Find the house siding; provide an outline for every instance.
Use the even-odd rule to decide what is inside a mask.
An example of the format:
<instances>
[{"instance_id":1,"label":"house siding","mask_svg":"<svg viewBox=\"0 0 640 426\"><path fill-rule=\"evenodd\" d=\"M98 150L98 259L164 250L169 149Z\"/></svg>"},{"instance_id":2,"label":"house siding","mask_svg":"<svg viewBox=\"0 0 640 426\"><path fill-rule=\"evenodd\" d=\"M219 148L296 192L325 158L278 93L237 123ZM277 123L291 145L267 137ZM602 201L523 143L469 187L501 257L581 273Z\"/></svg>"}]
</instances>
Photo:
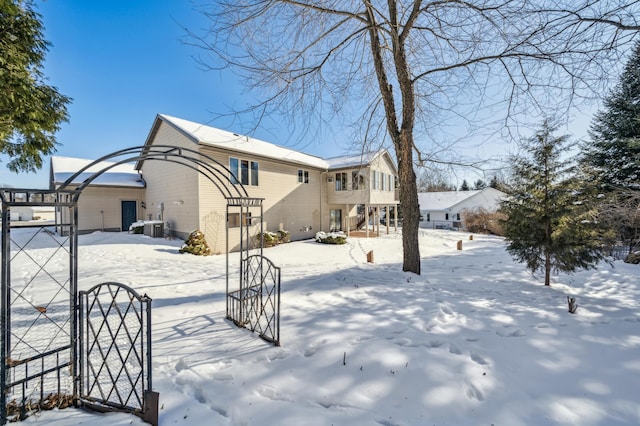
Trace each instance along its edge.
<instances>
[{"instance_id":1,"label":"house siding","mask_svg":"<svg viewBox=\"0 0 640 426\"><path fill-rule=\"evenodd\" d=\"M320 197L321 171L304 166L294 165L257 156L229 152L202 145L201 151L227 167L230 157L258 162L258 186L244 185L250 198L263 198L263 216L262 223L264 231L274 232L284 230L289 232L292 240L311 238L320 227L321 202ZM206 238L214 253L226 251L226 201L213 184L201 176L201 207L199 212L200 222ZM229 228L230 250L239 249L239 228ZM309 183L298 183L298 169L309 171ZM254 219L254 225L250 231L253 236L259 234L260 224ZM253 219L261 213L259 208L250 208ZM240 212L239 208L231 208L230 213Z\"/></svg>"},{"instance_id":2,"label":"house siding","mask_svg":"<svg viewBox=\"0 0 640 426\"><path fill-rule=\"evenodd\" d=\"M97 231L128 231L128 229L123 229L121 217L122 208L121 201L136 201L136 212L139 220L143 211L141 204L144 198L144 188L102 187L95 187L89 186L83 190L78 200L78 232L83 233L87 233ZM57 213L57 223L69 223L68 210L63 208L61 213Z\"/></svg>"},{"instance_id":3,"label":"house siding","mask_svg":"<svg viewBox=\"0 0 640 426\"><path fill-rule=\"evenodd\" d=\"M143 218L147 220L162 220L170 223L172 235L181 238L186 238L190 232L199 227L197 213L199 208L198 185L199 187L198 172L186 166L166 161L146 160L142 166L142 175L147 183L146 194L146 207ZM169 145L187 148L196 149L197 145L171 126L161 121L154 140L155 145Z\"/></svg>"}]
</instances>

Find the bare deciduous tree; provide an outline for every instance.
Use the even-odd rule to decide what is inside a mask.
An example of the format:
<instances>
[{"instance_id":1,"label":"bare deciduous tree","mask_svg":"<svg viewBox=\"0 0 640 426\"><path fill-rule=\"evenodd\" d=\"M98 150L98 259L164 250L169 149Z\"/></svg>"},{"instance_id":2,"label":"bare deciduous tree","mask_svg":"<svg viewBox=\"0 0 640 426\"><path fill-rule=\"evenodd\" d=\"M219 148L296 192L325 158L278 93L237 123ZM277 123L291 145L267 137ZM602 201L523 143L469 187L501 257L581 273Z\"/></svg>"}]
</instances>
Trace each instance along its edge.
<instances>
[{"instance_id":1,"label":"bare deciduous tree","mask_svg":"<svg viewBox=\"0 0 640 426\"><path fill-rule=\"evenodd\" d=\"M201 10L212 22L206 34L189 31L189 42L204 48L214 56L199 59L211 69L231 67L258 99L249 109L261 117L266 113L282 114L306 129L318 129L335 122L352 126L363 144L390 141L398 162L400 201L404 213L403 230L403 270L420 274L418 242L419 210L414 165L434 160L434 142L446 147L443 135L459 118L469 124L482 123L499 116L503 129L517 129L517 124L531 122L529 117L562 109L601 90L612 68L620 63L620 46L628 43L638 34L639 1L619 0L483 0L475 1L453 0L408 1L338 0L215 0Z\"/></svg>"},{"instance_id":2,"label":"bare deciduous tree","mask_svg":"<svg viewBox=\"0 0 640 426\"><path fill-rule=\"evenodd\" d=\"M417 173L417 188L418 192L433 192L452 191L456 189L454 185L450 182L446 173L434 168L420 168Z\"/></svg>"}]
</instances>

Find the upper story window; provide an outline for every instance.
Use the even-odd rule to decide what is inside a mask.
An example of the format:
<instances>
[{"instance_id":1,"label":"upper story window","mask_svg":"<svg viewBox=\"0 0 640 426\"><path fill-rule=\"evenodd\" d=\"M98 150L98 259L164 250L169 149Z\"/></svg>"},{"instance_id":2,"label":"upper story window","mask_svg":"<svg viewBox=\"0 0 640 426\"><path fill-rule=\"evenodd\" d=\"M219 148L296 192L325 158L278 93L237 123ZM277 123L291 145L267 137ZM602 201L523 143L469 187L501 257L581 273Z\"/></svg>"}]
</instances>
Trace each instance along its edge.
<instances>
[{"instance_id":1,"label":"upper story window","mask_svg":"<svg viewBox=\"0 0 640 426\"><path fill-rule=\"evenodd\" d=\"M347 173L342 172L338 172L335 176L335 191L343 191L347 190Z\"/></svg>"},{"instance_id":2,"label":"upper story window","mask_svg":"<svg viewBox=\"0 0 640 426\"><path fill-rule=\"evenodd\" d=\"M352 189L355 190L362 190L366 189L365 178L364 174L363 176L361 172L362 171L352 171Z\"/></svg>"},{"instance_id":3,"label":"upper story window","mask_svg":"<svg viewBox=\"0 0 640 426\"><path fill-rule=\"evenodd\" d=\"M244 160L231 157L229 159L229 168L231 172L230 180L232 184L236 184L240 183L244 185L258 186L259 182L259 169L258 162L254 161Z\"/></svg>"},{"instance_id":4,"label":"upper story window","mask_svg":"<svg viewBox=\"0 0 640 426\"><path fill-rule=\"evenodd\" d=\"M309 182L309 171L300 169L298 169L298 183L303 183L308 184Z\"/></svg>"}]
</instances>

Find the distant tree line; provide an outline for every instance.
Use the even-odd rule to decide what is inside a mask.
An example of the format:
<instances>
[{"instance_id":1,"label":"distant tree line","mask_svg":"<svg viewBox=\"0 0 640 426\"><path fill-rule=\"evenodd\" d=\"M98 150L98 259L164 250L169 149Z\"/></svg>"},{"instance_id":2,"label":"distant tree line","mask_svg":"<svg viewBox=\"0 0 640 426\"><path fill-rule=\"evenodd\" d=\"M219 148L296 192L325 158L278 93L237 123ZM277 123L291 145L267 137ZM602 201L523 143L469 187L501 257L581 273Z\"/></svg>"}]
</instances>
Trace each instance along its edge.
<instances>
[{"instance_id":1,"label":"distant tree line","mask_svg":"<svg viewBox=\"0 0 640 426\"><path fill-rule=\"evenodd\" d=\"M433 192L460 191L481 190L489 187L503 191L507 189L508 185L503 178L498 177L498 175L492 175L488 185L483 179L477 179L471 186L465 178L458 189L455 185L449 182L447 178L443 172L423 168L418 173L417 182L418 192Z\"/></svg>"}]
</instances>

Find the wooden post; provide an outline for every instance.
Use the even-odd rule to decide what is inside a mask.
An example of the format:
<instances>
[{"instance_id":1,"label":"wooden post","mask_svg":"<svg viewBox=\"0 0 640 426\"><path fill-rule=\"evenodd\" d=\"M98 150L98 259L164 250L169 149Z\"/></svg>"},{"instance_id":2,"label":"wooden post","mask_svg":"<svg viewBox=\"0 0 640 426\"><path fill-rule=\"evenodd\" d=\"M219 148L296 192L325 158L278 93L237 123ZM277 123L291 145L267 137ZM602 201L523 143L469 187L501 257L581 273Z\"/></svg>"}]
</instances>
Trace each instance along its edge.
<instances>
[{"instance_id":1,"label":"wooden post","mask_svg":"<svg viewBox=\"0 0 640 426\"><path fill-rule=\"evenodd\" d=\"M368 252L366 256L367 256L367 262L370 263L374 263L374 255L373 250L372 250Z\"/></svg>"},{"instance_id":2,"label":"wooden post","mask_svg":"<svg viewBox=\"0 0 640 426\"><path fill-rule=\"evenodd\" d=\"M158 426L159 422L159 393L155 391L145 390L144 397L144 402L143 413L142 417L145 422L153 426Z\"/></svg>"},{"instance_id":3,"label":"wooden post","mask_svg":"<svg viewBox=\"0 0 640 426\"><path fill-rule=\"evenodd\" d=\"M462 240L459 240L457 243L457 250L462 250Z\"/></svg>"},{"instance_id":4,"label":"wooden post","mask_svg":"<svg viewBox=\"0 0 640 426\"><path fill-rule=\"evenodd\" d=\"M473 235L469 235L469 240L472 241L473 239Z\"/></svg>"}]
</instances>

